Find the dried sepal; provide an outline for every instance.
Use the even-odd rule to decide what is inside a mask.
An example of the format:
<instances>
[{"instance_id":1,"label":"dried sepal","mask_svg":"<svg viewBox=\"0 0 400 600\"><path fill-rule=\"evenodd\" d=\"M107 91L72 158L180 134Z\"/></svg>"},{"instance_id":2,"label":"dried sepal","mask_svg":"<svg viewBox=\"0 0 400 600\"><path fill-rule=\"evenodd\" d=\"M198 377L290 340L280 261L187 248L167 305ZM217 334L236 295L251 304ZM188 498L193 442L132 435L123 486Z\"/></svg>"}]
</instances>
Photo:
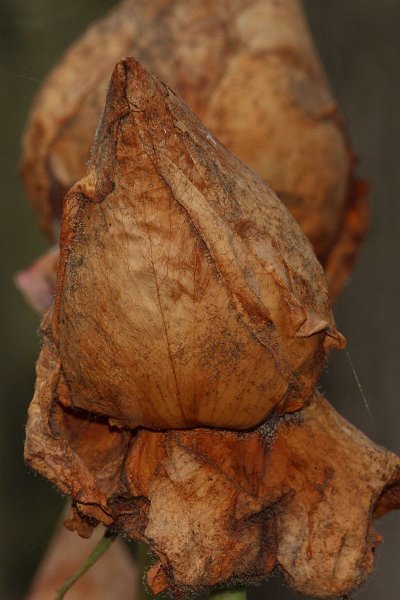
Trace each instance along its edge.
<instances>
[{"instance_id":1,"label":"dried sepal","mask_svg":"<svg viewBox=\"0 0 400 600\"><path fill-rule=\"evenodd\" d=\"M160 559L147 575L149 583L155 593L167 588L182 591L261 580L278 567L293 588L308 595L335 597L348 593L363 582L372 567L374 547L380 540L372 524L373 517L400 506L400 462L397 457L374 444L337 414L317 392L301 411L290 416L276 416L252 432L240 433L202 429L162 432L141 430L137 433L117 431L102 421L97 424L96 436L82 436L82 420L88 419L90 428L92 415L67 410L56 398L51 372L43 379L39 379L27 429L26 457L29 463L74 499L77 520L96 519L148 544ZM124 437L117 454L107 449L115 446L115 435ZM53 396L52 405L42 401L49 394ZM117 477L103 477L112 470Z\"/></svg>"},{"instance_id":2,"label":"dried sepal","mask_svg":"<svg viewBox=\"0 0 400 600\"><path fill-rule=\"evenodd\" d=\"M24 141L23 174L28 194L40 216L42 225L49 233L54 233L54 224L60 216L64 192L84 174L88 153L105 97L106 86L113 66L122 55L133 54L152 72L158 75L186 101L216 137L268 182L286 204L311 241L319 259L327 268L329 278L334 281L332 295L337 293L340 282L345 281L368 221L365 196L360 196L356 204L352 201L353 159L336 104L333 99L317 56L298 0L288 0L284 3L267 0L221 0L205 3L201 0L151 0L125 0L104 19L96 24L73 46L47 79L38 96L29 121Z\"/></svg>"},{"instance_id":3,"label":"dried sepal","mask_svg":"<svg viewBox=\"0 0 400 600\"><path fill-rule=\"evenodd\" d=\"M54 402L55 394L67 404L65 399L67 391L62 386L63 382L60 363L54 344L49 336L45 334L49 314L46 314L43 326L44 341L37 367L37 378L35 396L29 408L29 422L25 450L31 457L30 464L34 469L41 470L43 462L47 465L47 474L54 473L49 479L65 493L82 502L93 502L98 506L104 505L107 492L114 487L119 475L120 462L129 441L129 433L115 433L111 435L103 435L105 429L95 414L90 418L84 418L69 412L67 408L61 412L60 406ZM31 448L40 448L47 437L54 440L51 450L43 447L43 452L31 452ZM95 514L96 519L107 525L113 521L105 514ZM74 433L73 439L69 437L69 420L72 420ZM68 485L61 485L60 470L64 473ZM98 453L93 453L92 443L98 443L99 449ZM74 445L79 436L79 452ZM99 488L100 480L105 487ZM43 421L43 415L48 417ZM80 484L84 479L85 485Z\"/></svg>"},{"instance_id":4,"label":"dried sepal","mask_svg":"<svg viewBox=\"0 0 400 600\"><path fill-rule=\"evenodd\" d=\"M177 96L133 59L125 59L115 67L106 107L97 133L88 174L67 194L61 233L61 253L52 329L72 407L107 415L113 424L125 427L177 428L203 425L240 429L250 428L262 422L278 403L290 409L291 398L297 401L308 398L319 376L329 347L344 345L332 318L324 275L307 239L272 190L216 140Z\"/></svg>"}]
</instances>

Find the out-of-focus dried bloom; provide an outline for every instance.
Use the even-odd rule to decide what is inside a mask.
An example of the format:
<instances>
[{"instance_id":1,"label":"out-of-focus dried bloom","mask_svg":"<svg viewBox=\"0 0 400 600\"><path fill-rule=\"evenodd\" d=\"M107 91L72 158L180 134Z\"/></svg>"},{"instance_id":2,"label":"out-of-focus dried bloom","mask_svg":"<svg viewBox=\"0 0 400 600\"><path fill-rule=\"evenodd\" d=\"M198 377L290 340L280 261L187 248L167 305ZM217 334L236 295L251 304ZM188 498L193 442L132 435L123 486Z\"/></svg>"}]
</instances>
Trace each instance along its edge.
<instances>
[{"instance_id":1,"label":"out-of-focus dried bloom","mask_svg":"<svg viewBox=\"0 0 400 600\"><path fill-rule=\"evenodd\" d=\"M104 527L99 527L88 541L63 527L59 527L56 532L48 548L45 556L35 576L28 594L25 600L54 600L56 590L60 588L67 578L79 569L104 533ZM134 598L134 591L137 581L137 574L135 565L128 551L124 546L121 540L116 540L105 556L90 569L83 577L78 580L68 594L68 600L124 600L128 597Z\"/></svg>"},{"instance_id":2,"label":"out-of-focus dried bloom","mask_svg":"<svg viewBox=\"0 0 400 600\"><path fill-rule=\"evenodd\" d=\"M15 274L14 281L17 288L23 295L30 306L39 313L42 313L50 307L54 299L54 290L59 252L59 247L56 245L52 247L28 268Z\"/></svg>"},{"instance_id":3,"label":"out-of-focus dried bloom","mask_svg":"<svg viewBox=\"0 0 400 600\"><path fill-rule=\"evenodd\" d=\"M272 0L216 0L210 3L199 0L125 0L103 20L93 26L69 51L44 84L38 96L26 131L22 169L28 194L40 215L42 226L54 235L54 223L60 217L64 192L84 174L89 149L104 101L106 85L115 62L123 55L133 54L152 72L158 75L186 101L216 137L268 182L286 204L312 243L319 259L326 268L332 296L336 295L347 276L368 220L364 193L353 185L353 159L336 104L332 97L309 33L299 1L276 2Z\"/></svg>"},{"instance_id":4,"label":"out-of-focus dried bloom","mask_svg":"<svg viewBox=\"0 0 400 600\"><path fill-rule=\"evenodd\" d=\"M98 131L89 172L67 195L61 234L61 252L53 324L53 330L72 407L105 414L122 427L183 428L203 425L246 430L262 422L279 403L287 407L295 398L296 406L310 395L319 376L328 348L344 342L334 325L323 272L306 238L274 193L257 176L219 144L175 95L130 58L118 64L113 76L107 106Z\"/></svg>"},{"instance_id":5,"label":"out-of-focus dried bloom","mask_svg":"<svg viewBox=\"0 0 400 600\"><path fill-rule=\"evenodd\" d=\"M372 567L373 550L379 539L371 524L372 518L400 505L400 460L377 446L343 420L313 388L329 345L344 343L333 322L321 269L304 235L270 189L216 141L173 93L132 59L124 59L115 68L105 111L97 134L88 175L74 186L66 198L61 237L61 253L55 306L43 322L43 347L37 370L36 392L28 415L26 461L74 499L74 526L86 533L88 518L113 527L150 545L160 559L147 576L155 593L167 589L186 591L262 579L278 567L295 590L321 597L336 597L347 593L362 582ZM257 425L269 415L269 419L251 432L196 428L205 425L243 429ZM138 426L193 429L165 431L133 430Z\"/></svg>"}]
</instances>

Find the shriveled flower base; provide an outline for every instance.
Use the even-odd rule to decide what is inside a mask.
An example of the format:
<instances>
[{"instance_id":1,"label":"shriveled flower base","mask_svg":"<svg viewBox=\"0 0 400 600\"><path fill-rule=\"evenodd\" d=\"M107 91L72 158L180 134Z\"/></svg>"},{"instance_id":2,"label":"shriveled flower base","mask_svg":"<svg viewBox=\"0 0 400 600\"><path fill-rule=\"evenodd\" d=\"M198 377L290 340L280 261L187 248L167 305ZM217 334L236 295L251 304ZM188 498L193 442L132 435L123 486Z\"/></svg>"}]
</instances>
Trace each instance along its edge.
<instances>
[{"instance_id":1,"label":"shriveled flower base","mask_svg":"<svg viewBox=\"0 0 400 600\"><path fill-rule=\"evenodd\" d=\"M59 379L59 366L51 341L46 341L39 366L36 392L30 411L27 433L26 458L33 467L74 499L75 515L70 525L87 534L92 526L99 521L149 545L160 559L148 574L149 586L156 593L166 589L187 590L263 579L276 568L280 568L289 584L300 592L321 597L336 597L351 591L363 581L372 568L374 547L380 540L372 524L373 518L400 506L400 460L393 454L375 445L337 414L318 392L300 412L282 416L274 415L263 425L253 431L238 433L206 429L160 432L141 430L134 432L110 427L106 421L83 412L75 412L63 406L55 393Z\"/></svg>"}]
</instances>

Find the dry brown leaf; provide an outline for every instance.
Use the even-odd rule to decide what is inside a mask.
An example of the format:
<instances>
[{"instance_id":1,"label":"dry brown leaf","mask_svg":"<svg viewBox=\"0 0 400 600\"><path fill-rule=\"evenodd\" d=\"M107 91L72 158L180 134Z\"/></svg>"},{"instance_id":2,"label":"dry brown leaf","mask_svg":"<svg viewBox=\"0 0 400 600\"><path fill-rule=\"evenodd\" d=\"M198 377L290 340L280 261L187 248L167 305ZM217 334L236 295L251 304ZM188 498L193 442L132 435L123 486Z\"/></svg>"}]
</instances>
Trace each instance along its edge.
<instances>
[{"instance_id":1,"label":"dry brown leaf","mask_svg":"<svg viewBox=\"0 0 400 600\"><path fill-rule=\"evenodd\" d=\"M36 100L26 131L22 169L28 194L40 216L42 225L52 235L62 209L62 199L67 189L84 174L89 149L105 98L106 86L114 64L124 55L133 54L151 71L158 75L186 101L218 139L268 182L286 204L311 241L319 259L326 267L332 286L332 296L337 294L350 269L368 221L365 194L353 196L353 159L336 104L331 94L313 44L298 0L279 2L272 0L167 0L125 0L104 19L95 24L67 53L45 82Z\"/></svg>"}]
</instances>

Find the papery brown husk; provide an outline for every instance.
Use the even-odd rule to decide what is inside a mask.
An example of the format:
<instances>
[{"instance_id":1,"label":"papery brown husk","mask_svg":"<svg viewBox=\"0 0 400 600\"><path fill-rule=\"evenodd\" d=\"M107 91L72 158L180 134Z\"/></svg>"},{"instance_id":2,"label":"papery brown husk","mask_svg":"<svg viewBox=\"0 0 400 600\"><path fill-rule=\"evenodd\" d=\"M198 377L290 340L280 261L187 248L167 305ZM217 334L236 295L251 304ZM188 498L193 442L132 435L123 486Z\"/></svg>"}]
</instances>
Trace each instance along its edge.
<instances>
[{"instance_id":1,"label":"papery brown husk","mask_svg":"<svg viewBox=\"0 0 400 600\"><path fill-rule=\"evenodd\" d=\"M268 182L286 204L312 243L319 259L326 268L333 298L347 278L368 221L368 214L365 191L354 193L353 158L336 104L332 97L308 30L300 3L296 0L279 3L272 0L219 0L211 2L202 0L125 0L104 19L93 26L68 52L46 81L38 95L25 134L22 170L28 195L39 214L43 228L53 236L62 210L62 199L67 189L84 174L89 150L104 101L107 83L114 64L122 55L133 54L151 71L158 75L186 101L216 137Z\"/></svg>"},{"instance_id":2,"label":"papery brown husk","mask_svg":"<svg viewBox=\"0 0 400 600\"><path fill-rule=\"evenodd\" d=\"M283 411L309 397L319 376L330 346L342 347L344 342L333 321L324 274L305 236L271 189L227 150L204 127L175 94L133 59L124 59L114 70L105 110L97 133L88 174L71 189L66 198L61 233L61 252L52 329L62 369L59 387L67 387L70 406L105 415L121 427L180 428L203 426L245 429L259 425L279 403Z\"/></svg>"},{"instance_id":3,"label":"papery brown husk","mask_svg":"<svg viewBox=\"0 0 400 600\"><path fill-rule=\"evenodd\" d=\"M372 567L375 546L380 540L372 524L372 518L400 506L400 461L395 455L375 445L337 414L327 401L316 392L301 411L292 415L275 416L253 431L244 433L202 429L162 432L118 430L90 414L66 409L54 393L60 375L59 362L50 339L46 338L27 429L26 458L30 465L72 497L75 505L75 527L80 528L80 518L86 531L88 518L95 519L149 545L159 559L148 574L149 585L155 593L168 588L178 595L208 587L260 581L277 568L293 588L305 594L321 597L336 597L348 593L362 583Z\"/></svg>"}]
</instances>

